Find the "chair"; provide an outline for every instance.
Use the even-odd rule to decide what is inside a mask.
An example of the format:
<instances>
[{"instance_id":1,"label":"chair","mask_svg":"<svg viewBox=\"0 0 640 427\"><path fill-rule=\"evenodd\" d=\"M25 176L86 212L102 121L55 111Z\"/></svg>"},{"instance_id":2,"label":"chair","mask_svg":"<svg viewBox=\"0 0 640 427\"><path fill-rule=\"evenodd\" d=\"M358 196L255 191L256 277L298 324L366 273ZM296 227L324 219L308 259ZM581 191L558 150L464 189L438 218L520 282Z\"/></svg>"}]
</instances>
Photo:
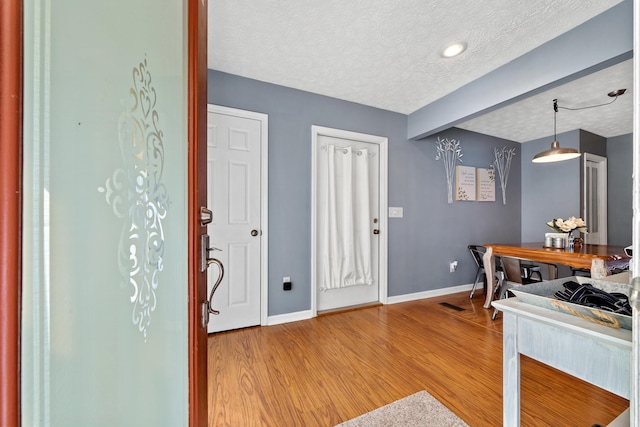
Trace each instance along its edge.
<instances>
[{"instance_id":1,"label":"chair","mask_svg":"<svg viewBox=\"0 0 640 427\"><path fill-rule=\"evenodd\" d=\"M509 257L501 257L499 261L503 272L502 278L500 278L496 287L496 292L499 293L498 299L503 299L507 297L510 289L521 286L534 283L538 283L542 281L542 277L540 271L540 266L536 264L539 280L532 279L531 277L524 277L523 273L522 263L520 259ZM554 264L545 264L548 266L550 279L557 279L557 266ZM492 321L496 319L499 310L495 309L492 317Z\"/></svg>"},{"instance_id":2,"label":"chair","mask_svg":"<svg viewBox=\"0 0 640 427\"><path fill-rule=\"evenodd\" d=\"M483 246L477 245L469 245L468 248L477 266L477 271L474 283L470 295L470 299L472 299L480 279L483 278L484 282L484 289L486 293L486 279L485 270L483 262L483 256L485 251ZM541 271L539 266L535 264L525 263L520 264L523 280L533 280L533 276L537 274L539 281L542 281ZM496 270L497 276L501 276L502 270L502 266L499 261L499 257L496 256Z\"/></svg>"},{"instance_id":3,"label":"chair","mask_svg":"<svg viewBox=\"0 0 640 427\"><path fill-rule=\"evenodd\" d=\"M576 276L591 277L591 273L590 269L580 268L570 267L572 274L572 276Z\"/></svg>"},{"instance_id":4,"label":"chair","mask_svg":"<svg viewBox=\"0 0 640 427\"><path fill-rule=\"evenodd\" d=\"M474 295L475 290L480 280L483 279L484 289L486 293L486 278L484 265L483 261L483 257L485 250L484 246L476 245L469 245L468 248L477 266L477 270L475 279L470 295L470 299L472 299ZM496 262L496 273L501 273L501 266Z\"/></svg>"},{"instance_id":5,"label":"chair","mask_svg":"<svg viewBox=\"0 0 640 427\"><path fill-rule=\"evenodd\" d=\"M499 279L496 288L496 293L498 293L498 300L506 298L510 289L524 285L526 283L530 283L534 282L532 279L524 278L522 274L522 270L519 259L508 257L501 257L499 261L504 272L503 277ZM492 320L496 319L499 310L495 309L492 316Z\"/></svg>"},{"instance_id":6,"label":"chair","mask_svg":"<svg viewBox=\"0 0 640 427\"><path fill-rule=\"evenodd\" d=\"M529 263L525 263L521 262L520 265L522 278L533 279L533 275L537 275L540 282L541 280L542 282L542 277L540 267L539 265Z\"/></svg>"}]
</instances>

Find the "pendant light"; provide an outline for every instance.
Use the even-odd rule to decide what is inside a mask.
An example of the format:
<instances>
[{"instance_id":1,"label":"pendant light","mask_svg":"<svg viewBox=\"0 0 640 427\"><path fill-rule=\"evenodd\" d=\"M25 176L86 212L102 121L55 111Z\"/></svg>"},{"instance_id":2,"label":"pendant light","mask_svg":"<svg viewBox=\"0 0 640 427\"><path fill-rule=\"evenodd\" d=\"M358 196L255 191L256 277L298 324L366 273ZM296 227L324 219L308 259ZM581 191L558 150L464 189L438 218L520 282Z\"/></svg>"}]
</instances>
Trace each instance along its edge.
<instances>
[{"instance_id":1,"label":"pendant light","mask_svg":"<svg viewBox=\"0 0 640 427\"><path fill-rule=\"evenodd\" d=\"M581 153L574 149L570 148L561 148L556 135L556 118L558 110L557 99L553 99L554 117L554 139L549 150L544 151L535 155L531 162L538 163L543 163L563 161L579 157Z\"/></svg>"}]
</instances>

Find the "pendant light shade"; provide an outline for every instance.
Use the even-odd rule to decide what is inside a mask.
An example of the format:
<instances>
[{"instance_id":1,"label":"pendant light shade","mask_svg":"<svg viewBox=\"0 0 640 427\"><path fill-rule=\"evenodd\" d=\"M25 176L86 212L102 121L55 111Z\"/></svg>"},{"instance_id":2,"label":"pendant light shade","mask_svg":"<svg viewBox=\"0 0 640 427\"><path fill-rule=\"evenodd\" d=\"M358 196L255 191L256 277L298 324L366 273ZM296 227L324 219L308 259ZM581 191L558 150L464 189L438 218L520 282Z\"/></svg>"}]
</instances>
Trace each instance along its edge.
<instances>
[{"instance_id":1,"label":"pendant light shade","mask_svg":"<svg viewBox=\"0 0 640 427\"><path fill-rule=\"evenodd\" d=\"M558 110L557 99L553 99L554 117L554 139L549 150L544 151L535 155L531 162L538 163L543 163L563 161L579 157L582 153L572 148L561 148L556 136L556 118Z\"/></svg>"},{"instance_id":2,"label":"pendant light shade","mask_svg":"<svg viewBox=\"0 0 640 427\"><path fill-rule=\"evenodd\" d=\"M570 148L561 148L558 141L554 140L551 145L550 149L537 154L533 158L532 162L538 163L542 163L562 161L571 159L579 157L581 154L577 150Z\"/></svg>"}]
</instances>

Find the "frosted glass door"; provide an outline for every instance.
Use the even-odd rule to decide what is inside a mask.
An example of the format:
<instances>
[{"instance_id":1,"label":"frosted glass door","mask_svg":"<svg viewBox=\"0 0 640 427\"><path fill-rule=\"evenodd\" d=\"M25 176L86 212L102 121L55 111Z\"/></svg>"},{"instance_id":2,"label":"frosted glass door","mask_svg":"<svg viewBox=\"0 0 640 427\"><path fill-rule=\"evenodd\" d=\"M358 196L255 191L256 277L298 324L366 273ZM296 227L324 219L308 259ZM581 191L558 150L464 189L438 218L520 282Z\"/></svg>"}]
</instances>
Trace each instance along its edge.
<instances>
[{"instance_id":1,"label":"frosted glass door","mask_svg":"<svg viewBox=\"0 0 640 427\"><path fill-rule=\"evenodd\" d=\"M182 0L120 0L98 1L76 0L25 0L24 226L24 275L22 357L22 417L24 426L179 426L188 424L187 205L186 7Z\"/></svg>"}]
</instances>

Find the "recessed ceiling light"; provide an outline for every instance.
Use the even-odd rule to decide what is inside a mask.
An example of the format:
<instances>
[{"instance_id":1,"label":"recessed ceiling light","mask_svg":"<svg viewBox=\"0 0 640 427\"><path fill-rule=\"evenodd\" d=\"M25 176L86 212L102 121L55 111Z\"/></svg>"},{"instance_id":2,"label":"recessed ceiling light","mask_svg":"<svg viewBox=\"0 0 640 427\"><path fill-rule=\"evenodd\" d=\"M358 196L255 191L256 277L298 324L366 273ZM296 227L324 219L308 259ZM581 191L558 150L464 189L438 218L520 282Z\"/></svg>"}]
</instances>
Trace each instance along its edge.
<instances>
[{"instance_id":1,"label":"recessed ceiling light","mask_svg":"<svg viewBox=\"0 0 640 427\"><path fill-rule=\"evenodd\" d=\"M467 47L467 43L465 42L457 42L451 44L447 46L442 50L441 55L446 58L449 58L454 57L460 54L465 51Z\"/></svg>"}]
</instances>

